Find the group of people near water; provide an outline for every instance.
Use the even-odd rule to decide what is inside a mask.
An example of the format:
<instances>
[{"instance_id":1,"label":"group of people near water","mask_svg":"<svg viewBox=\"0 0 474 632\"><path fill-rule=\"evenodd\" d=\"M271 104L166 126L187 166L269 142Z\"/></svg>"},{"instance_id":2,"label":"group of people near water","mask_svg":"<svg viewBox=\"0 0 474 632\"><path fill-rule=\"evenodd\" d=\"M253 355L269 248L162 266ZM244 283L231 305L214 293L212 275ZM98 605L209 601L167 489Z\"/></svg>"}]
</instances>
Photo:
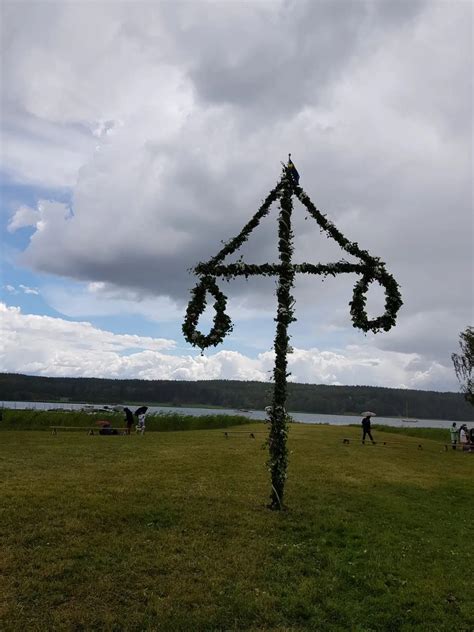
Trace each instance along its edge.
<instances>
[{"instance_id":1,"label":"group of people near water","mask_svg":"<svg viewBox=\"0 0 474 632\"><path fill-rule=\"evenodd\" d=\"M124 431L117 428L113 428L111 422L108 420L100 420L97 422L101 427L98 434L105 435L130 435L135 422L134 415L137 419L135 429L137 434L143 435L145 431L145 420L148 407L142 406L133 413L128 407L124 407L123 411L125 415L125 422L126 426Z\"/></svg>"},{"instance_id":2,"label":"group of people near water","mask_svg":"<svg viewBox=\"0 0 474 632\"><path fill-rule=\"evenodd\" d=\"M462 424L458 430L456 422L453 423L450 429L450 434L452 449L456 450L459 444L463 451L474 452L474 426L469 430L466 424Z\"/></svg>"},{"instance_id":3,"label":"group of people near water","mask_svg":"<svg viewBox=\"0 0 474 632\"><path fill-rule=\"evenodd\" d=\"M143 435L145 431L145 420L146 416L147 408L146 406L142 406L133 413L128 407L124 407L123 411L125 415L126 429L126 434L130 435L132 428L134 424L134 414L137 418L137 423L135 429L137 433Z\"/></svg>"}]
</instances>

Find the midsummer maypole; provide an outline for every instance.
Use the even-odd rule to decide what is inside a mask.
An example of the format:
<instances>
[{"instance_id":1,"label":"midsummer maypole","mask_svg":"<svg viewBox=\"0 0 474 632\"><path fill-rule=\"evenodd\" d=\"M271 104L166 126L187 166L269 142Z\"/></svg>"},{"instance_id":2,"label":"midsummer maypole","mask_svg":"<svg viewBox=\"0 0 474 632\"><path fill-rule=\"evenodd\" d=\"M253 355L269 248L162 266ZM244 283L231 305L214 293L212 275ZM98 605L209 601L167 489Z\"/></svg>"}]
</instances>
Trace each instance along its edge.
<instances>
[{"instance_id":1,"label":"midsummer maypole","mask_svg":"<svg viewBox=\"0 0 474 632\"><path fill-rule=\"evenodd\" d=\"M268 465L271 477L271 493L270 508L277 510L283 509L284 488L287 475L288 453L287 447L288 419L286 408L287 390L287 356L289 345L288 327L294 320L292 289L296 273L332 276L343 273L356 273L362 275L354 287L352 299L349 304L353 325L365 331L390 330L395 323L397 313L402 304L398 284L386 270L383 262L344 237L339 231L314 205L308 196L299 185L299 174L289 155L288 163L283 165L281 179L268 195L258 210L238 235L226 243L218 253L206 263L199 263L193 270L201 279L192 291L182 329L185 337L188 342L203 349L218 345L233 328L231 320L225 311L227 299L217 286L216 278L232 279L238 276L248 276L260 275L277 277L277 300L276 331L274 342L275 362L273 373L274 387L271 405L267 409L270 426L268 441L269 455ZM345 252L359 259L360 263L352 263L342 260L327 264L293 263L293 236L292 227L293 197L299 199L327 236L335 240ZM225 257L237 251L270 210L271 205L279 200L278 233L279 263L256 264L240 262L223 265ZM385 288L385 313L376 319L369 319L365 310L366 296L370 283L376 281ZM207 294L213 297L215 314L212 328L206 336L197 329L198 321L206 306Z\"/></svg>"}]
</instances>

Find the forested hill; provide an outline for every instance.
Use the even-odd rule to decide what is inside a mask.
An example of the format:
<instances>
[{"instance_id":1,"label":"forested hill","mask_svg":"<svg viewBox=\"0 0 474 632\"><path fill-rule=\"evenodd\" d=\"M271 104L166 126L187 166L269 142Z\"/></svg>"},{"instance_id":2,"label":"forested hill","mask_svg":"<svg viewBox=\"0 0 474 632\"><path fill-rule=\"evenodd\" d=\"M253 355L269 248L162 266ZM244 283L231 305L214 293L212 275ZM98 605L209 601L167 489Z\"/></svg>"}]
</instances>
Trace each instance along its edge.
<instances>
[{"instance_id":1,"label":"forested hill","mask_svg":"<svg viewBox=\"0 0 474 632\"><path fill-rule=\"evenodd\" d=\"M203 381L131 380L119 380L91 378L53 378L0 373L0 400L27 401L60 401L65 402L161 404L177 406L195 405L253 409L262 410L271 402L271 383L218 380ZM474 408L465 402L461 394L362 386L334 386L303 384L289 384L288 395L288 411L294 411L325 414L358 414L365 410L372 410L380 416L397 416L401 417L474 421Z\"/></svg>"}]
</instances>

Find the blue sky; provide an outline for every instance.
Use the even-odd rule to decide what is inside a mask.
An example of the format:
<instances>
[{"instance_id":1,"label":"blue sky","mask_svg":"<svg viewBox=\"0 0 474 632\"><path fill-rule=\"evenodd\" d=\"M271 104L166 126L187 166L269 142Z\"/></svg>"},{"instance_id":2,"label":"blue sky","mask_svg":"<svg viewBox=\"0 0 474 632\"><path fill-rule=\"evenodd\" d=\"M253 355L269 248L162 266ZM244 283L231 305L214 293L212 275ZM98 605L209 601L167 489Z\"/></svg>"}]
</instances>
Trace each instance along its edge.
<instances>
[{"instance_id":1,"label":"blue sky","mask_svg":"<svg viewBox=\"0 0 474 632\"><path fill-rule=\"evenodd\" d=\"M404 304L395 329L373 337L352 328L348 306L355 278L330 280L298 279L295 289L297 323L292 326L291 379L313 383L360 384L457 391L450 355L457 350L459 332L473 321L473 256L472 239L472 7L465 2L300 2L213 4L209 15L199 3L125 5L116 3L5 3L3 13L1 263L3 349L0 369L31 374L179 379L233 378L267 380L272 367L275 304L273 280L222 283L236 327L224 344L202 355L184 341L180 329L194 279L188 269L218 252L222 242L237 234L279 178L281 162L291 150L307 194L345 235L384 260L401 287ZM295 255L300 261L333 262L342 256L296 204L294 213ZM276 208L240 252L246 261L262 262L276 259ZM383 308L383 297L374 287L369 294L369 311L376 316Z\"/></svg>"}]
</instances>

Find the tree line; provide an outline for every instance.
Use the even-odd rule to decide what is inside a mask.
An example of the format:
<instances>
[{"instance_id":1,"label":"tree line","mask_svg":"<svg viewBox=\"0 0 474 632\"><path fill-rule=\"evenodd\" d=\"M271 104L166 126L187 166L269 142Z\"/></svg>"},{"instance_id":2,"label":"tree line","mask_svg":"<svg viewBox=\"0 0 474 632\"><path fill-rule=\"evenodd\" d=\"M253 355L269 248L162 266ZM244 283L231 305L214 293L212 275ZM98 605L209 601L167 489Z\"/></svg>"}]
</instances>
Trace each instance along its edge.
<instances>
[{"instance_id":1,"label":"tree line","mask_svg":"<svg viewBox=\"0 0 474 632\"><path fill-rule=\"evenodd\" d=\"M254 381L217 380L201 381L189 381L44 377L5 373L0 373L0 401L20 401L83 402L109 404L120 404L129 403L180 406L214 406L235 409L253 409L262 410L270 403L272 384ZM382 416L469 421L474 420L474 410L459 393L412 390L366 386L336 386L288 383L288 411L319 414L358 414L368 409Z\"/></svg>"}]
</instances>

